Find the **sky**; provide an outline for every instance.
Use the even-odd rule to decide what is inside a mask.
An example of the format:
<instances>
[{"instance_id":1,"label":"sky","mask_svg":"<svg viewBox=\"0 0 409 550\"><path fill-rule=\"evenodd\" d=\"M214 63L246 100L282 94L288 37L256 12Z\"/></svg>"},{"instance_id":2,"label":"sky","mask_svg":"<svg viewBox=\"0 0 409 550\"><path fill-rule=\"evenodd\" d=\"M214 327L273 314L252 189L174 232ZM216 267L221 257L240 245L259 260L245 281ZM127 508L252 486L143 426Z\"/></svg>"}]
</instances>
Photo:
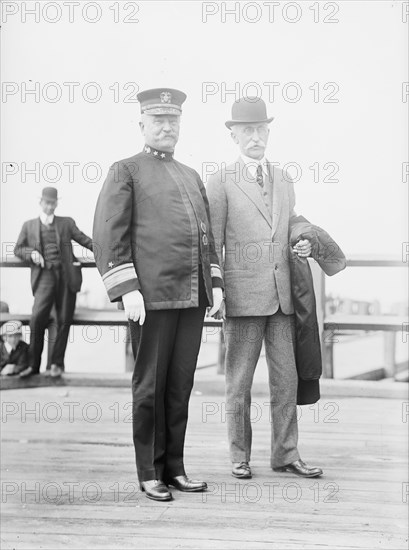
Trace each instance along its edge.
<instances>
[{"instance_id":1,"label":"sky","mask_svg":"<svg viewBox=\"0 0 409 550\"><path fill-rule=\"evenodd\" d=\"M328 231L347 255L400 255L407 240L407 95L407 23L405 3L392 1L298 2L154 2L110 2L97 2L7 2L2 2L2 32L1 237L3 254L15 240L24 221L38 215L38 202L42 187L54 184L62 197L56 214L73 216L81 230L91 235L94 209L99 192L111 163L141 151L143 143L138 127L139 113L136 92L152 87L176 87L188 95L183 111L181 134L175 157L200 172L205 183L212 170L236 159L238 153L223 122L230 118L232 102L242 94L262 95L272 120L267 159L287 169L296 180L297 212ZM328 281L329 291L363 299L393 301L404 299L405 270L350 270ZM1 292L19 311L26 311L31 298L26 271L8 270L2 274ZM105 291L96 273L86 273L84 285L89 305L100 304Z\"/></svg>"}]
</instances>

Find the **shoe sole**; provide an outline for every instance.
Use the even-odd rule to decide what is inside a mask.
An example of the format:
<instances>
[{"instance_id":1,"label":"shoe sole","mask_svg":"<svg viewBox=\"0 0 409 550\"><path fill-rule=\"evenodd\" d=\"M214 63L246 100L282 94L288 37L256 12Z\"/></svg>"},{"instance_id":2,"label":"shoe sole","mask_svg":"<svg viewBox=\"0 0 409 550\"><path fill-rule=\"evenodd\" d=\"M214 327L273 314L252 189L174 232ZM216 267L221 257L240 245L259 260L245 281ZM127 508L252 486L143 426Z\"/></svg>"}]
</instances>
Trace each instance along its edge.
<instances>
[{"instance_id":1,"label":"shoe sole","mask_svg":"<svg viewBox=\"0 0 409 550\"><path fill-rule=\"evenodd\" d=\"M318 473L304 475L296 472L292 470L282 469L273 469L273 471L281 473L290 473L298 476L299 477L308 478L312 478L319 477L323 475L323 473L322 471Z\"/></svg>"},{"instance_id":2,"label":"shoe sole","mask_svg":"<svg viewBox=\"0 0 409 550\"><path fill-rule=\"evenodd\" d=\"M252 478L252 474L247 474L239 475L241 474L236 474L232 472L232 476L238 479L250 479Z\"/></svg>"},{"instance_id":3,"label":"shoe sole","mask_svg":"<svg viewBox=\"0 0 409 550\"><path fill-rule=\"evenodd\" d=\"M164 498L160 498L154 497L148 494L144 491L145 493L145 495L148 499L153 500L159 502L167 502L172 500L172 496Z\"/></svg>"},{"instance_id":4,"label":"shoe sole","mask_svg":"<svg viewBox=\"0 0 409 550\"><path fill-rule=\"evenodd\" d=\"M207 487L203 487L191 489L186 489L175 486L171 484L169 485L175 488L175 489L180 491L183 492L190 492L188 493L195 492L205 492L207 489Z\"/></svg>"}]
</instances>

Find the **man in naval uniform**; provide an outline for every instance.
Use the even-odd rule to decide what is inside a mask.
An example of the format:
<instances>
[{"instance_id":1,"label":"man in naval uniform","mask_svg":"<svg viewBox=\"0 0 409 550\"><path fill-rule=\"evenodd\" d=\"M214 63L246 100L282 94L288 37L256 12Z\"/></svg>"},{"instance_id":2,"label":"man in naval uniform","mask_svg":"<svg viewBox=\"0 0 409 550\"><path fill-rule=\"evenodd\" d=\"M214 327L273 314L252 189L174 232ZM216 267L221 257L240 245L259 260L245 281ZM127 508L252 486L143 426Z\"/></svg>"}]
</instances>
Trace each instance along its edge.
<instances>
[{"instance_id":1,"label":"man in naval uniform","mask_svg":"<svg viewBox=\"0 0 409 550\"><path fill-rule=\"evenodd\" d=\"M137 470L141 489L152 500L166 501L172 498L169 486L188 492L206 490L206 482L189 479L185 473L183 453L189 401L200 345L204 314L209 306L209 317L217 312L222 301L222 279L210 224L209 208L204 186L197 172L173 159L174 148L178 140L181 110L186 94L175 89L163 88L144 91L138 94L141 110L140 127L145 140L143 151L130 158L113 163L97 202L94 224L94 241L96 262L111 302L122 302L130 324L135 360L132 384L133 402L133 434Z\"/></svg>"}]
</instances>

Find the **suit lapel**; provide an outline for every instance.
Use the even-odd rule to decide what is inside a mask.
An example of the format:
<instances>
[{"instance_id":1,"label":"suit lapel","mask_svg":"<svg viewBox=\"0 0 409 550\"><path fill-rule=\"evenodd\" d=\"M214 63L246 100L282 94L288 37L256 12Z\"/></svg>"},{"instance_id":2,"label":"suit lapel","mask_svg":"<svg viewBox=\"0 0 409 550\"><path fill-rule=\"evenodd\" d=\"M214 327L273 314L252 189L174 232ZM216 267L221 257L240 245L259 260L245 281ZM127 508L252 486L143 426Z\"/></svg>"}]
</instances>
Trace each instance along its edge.
<instances>
[{"instance_id":1,"label":"suit lapel","mask_svg":"<svg viewBox=\"0 0 409 550\"><path fill-rule=\"evenodd\" d=\"M253 203L258 209L271 227L272 224L271 216L264 202L259 190L254 183L256 182L248 173L246 166L241 157L235 162L236 171L234 174L230 173L230 176L233 181L240 189Z\"/></svg>"},{"instance_id":2,"label":"suit lapel","mask_svg":"<svg viewBox=\"0 0 409 550\"><path fill-rule=\"evenodd\" d=\"M38 247L38 251L42 253L41 231L40 227L41 221L40 222L40 217L39 217L34 220L33 225L34 225L33 229L34 229L33 233L35 238L34 247Z\"/></svg>"},{"instance_id":3,"label":"suit lapel","mask_svg":"<svg viewBox=\"0 0 409 550\"><path fill-rule=\"evenodd\" d=\"M57 247L60 248L61 235L60 218L54 215L55 229L56 235Z\"/></svg>"},{"instance_id":4,"label":"suit lapel","mask_svg":"<svg viewBox=\"0 0 409 550\"><path fill-rule=\"evenodd\" d=\"M270 184L273 188L273 202L272 206L273 210L272 215L272 232L271 234L273 238L278 226L279 219L282 206L283 192L283 183L280 177L279 178L280 172L273 167L269 162L268 164L268 169L270 176Z\"/></svg>"}]
</instances>

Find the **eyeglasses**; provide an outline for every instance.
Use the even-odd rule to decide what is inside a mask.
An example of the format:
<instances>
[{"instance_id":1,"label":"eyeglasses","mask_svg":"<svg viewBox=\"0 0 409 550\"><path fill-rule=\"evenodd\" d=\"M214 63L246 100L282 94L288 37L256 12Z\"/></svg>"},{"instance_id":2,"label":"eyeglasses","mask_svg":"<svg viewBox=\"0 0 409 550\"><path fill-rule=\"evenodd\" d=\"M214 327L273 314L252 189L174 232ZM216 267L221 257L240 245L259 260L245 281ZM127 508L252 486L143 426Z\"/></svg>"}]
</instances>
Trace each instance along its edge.
<instances>
[{"instance_id":1,"label":"eyeglasses","mask_svg":"<svg viewBox=\"0 0 409 550\"><path fill-rule=\"evenodd\" d=\"M243 132L246 136L252 136L256 130L259 135L263 136L267 135L269 130L267 125L262 125L258 126L248 126L244 127Z\"/></svg>"}]
</instances>

